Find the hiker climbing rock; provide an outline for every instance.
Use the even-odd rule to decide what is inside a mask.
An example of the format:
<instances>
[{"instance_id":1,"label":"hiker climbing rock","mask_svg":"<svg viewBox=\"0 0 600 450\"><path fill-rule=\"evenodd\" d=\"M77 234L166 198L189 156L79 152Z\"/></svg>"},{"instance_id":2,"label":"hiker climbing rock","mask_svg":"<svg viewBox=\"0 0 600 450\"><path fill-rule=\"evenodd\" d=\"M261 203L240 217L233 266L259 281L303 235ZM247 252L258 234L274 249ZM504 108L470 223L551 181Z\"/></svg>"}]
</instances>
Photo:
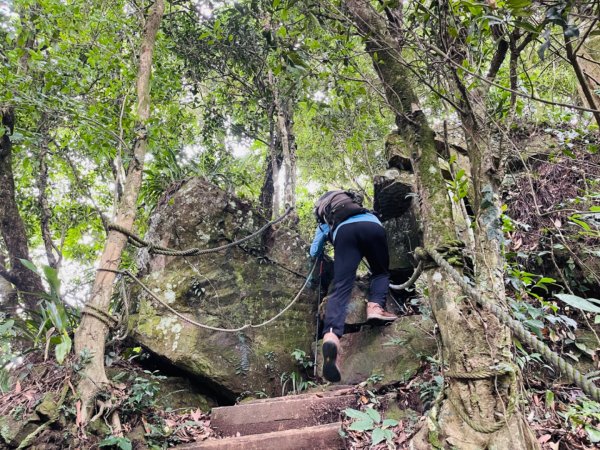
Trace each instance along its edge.
<instances>
[{"instance_id":1,"label":"hiker climbing rock","mask_svg":"<svg viewBox=\"0 0 600 450\"><path fill-rule=\"evenodd\" d=\"M386 233L378 218L362 206L362 199L360 195L350 191L337 190L326 192L317 200L314 211L318 223L310 251L312 257L321 256L327 239L334 244L334 289L328 300L324 320L323 353L324 364L323 375L327 380L335 382L341 379L340 373L336 363L339 350L339 340L343 334L347 306L351 296L358 266L364 256L367 260L371 273L369 300L367 304L367 321L377 321L390 322L398 318L385 310L385 305L389 282L389 274L388 270L389 258Z\"/></svg>"}]
</instances>

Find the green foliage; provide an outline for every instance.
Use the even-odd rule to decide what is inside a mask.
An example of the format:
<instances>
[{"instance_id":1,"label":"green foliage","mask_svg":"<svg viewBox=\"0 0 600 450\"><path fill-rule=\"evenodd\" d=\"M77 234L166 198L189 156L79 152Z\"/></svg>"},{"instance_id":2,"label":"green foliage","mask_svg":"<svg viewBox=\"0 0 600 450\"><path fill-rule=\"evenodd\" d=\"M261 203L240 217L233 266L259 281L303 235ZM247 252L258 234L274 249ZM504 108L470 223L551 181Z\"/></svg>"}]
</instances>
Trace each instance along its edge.
<instances>
[{"instance_id":1,"label":"green foliage","mask_svg":"<svg viewBox=\"0 0 600 450\"><path fill-rule=\"evenodd\" d=\"M128 374L128 392L127 399L123 406L123 412L127 414L132 414L142 412L154 406L156 400L156 396L160 390L160 383L165 377L150 371L144 370L144 376L137 376L134 374ZM126 373L121 373L112 379L118 382Z\"/></svg>"},{"instance_id":2,"label":"green foliage","mask_svg":"<svg viewBox=\"0 0 600 450\"><path fill-rule=\"evenodd\" d=\"M16 335L15 324L14 320L10 319L2 319L0 322L0 393L5 393L9 391L11 387L11 380L10 373L6 367L12 360L14 356L12 353L12 347L11 342Z\"/></svg>"},{"instance_id":3,"label":"green foliage","mask_svg":"<svg viewBox=\"0 0 600 450\"><path fill-rule=\"evenodd\" d=\"M584 311L596 313L600 313L600 300L592 298L585 299L580 297L576 295L568 294L556 294L555 297L574 308Z\"/></svg>"},{"instance_id":4,"label":"green foliage","mask_svg":"<svg viewBox=\"0 0 600 450\"><path fill-rule=\"evenodd\" d=\"M109 447L116 448L122 450L132 450L132 444L130 440L125 437L121 437L111 436L104 439L97 445L100 447Z\"/></svg>"},{"instance_id":5,"label":"green foliage","mask_svg":"<svg viewBox=\"0 0 600 450\"><path fill-rule=\"evenodd\" d=\"M297 395L310 388L316 386L316 383L305 379L299 372L294 371L290 373L284 372L280 375L281 391L281 396L288 395Z\"/></svg>"},{"instance_id":6,"label":"green foliage","mask_svg":"<svg viewBox=\"0 0 600 450\"><path fill-rule=\"evenodd\" d=\"M342 412L349 418L354 419L348 428L348 430L360 432L371 432L371 445L376 445L384 441L392 444L394 436L393 432L390 428L396 427L399 423L395 420L391 419L386 419L382 420L380 413L372 407L367 407L363 412L352 408L348 408Z\"/></svg>"},{"instance_id":7,"label":"green foliage","mask_svg":"<svg viewBox=\"0 0 600 450\"><path fill-rule=\"evenodd\" d=\"M305 351L299 349L295 349L291 354L297 364L304 369L308 369L314 366L314 362L311 357L307 355Z\"/></svg>"},{"instance_id":8,"label":"green foliage","mask_svg":"<svg viewBox=\"0 0 600 450\"><path fill-rule=\"evenodd\" d=\"M78 312L65 304L60 295L61 285L57 270L45 264L42 268L43 276L50 289L48 294L42 293L43 300L38 309L31 318L18 322L21 328L32 341L33 346L44 345L48 348L53 343L55 356L58 363L62 364L70 352L72 347L71 336L78 322L79 316ZM21 259L22 264L34 272L39 273L38 268L29 261Z\"/></svg>"},{"instance_id":9,"label":"green foliage","mask_svg":"<svg viewBox=\"0 0 600 450\"><path fill-rule=\"evenodd\" d=\"M570 425L574 428L582 427L586 432L590 441L594 444L600 443L600 404L590 400L584 400L580 403L571 405L567 411L563 413L558 413L565 419L565 423Z\"/></svg>"}]
</instances>

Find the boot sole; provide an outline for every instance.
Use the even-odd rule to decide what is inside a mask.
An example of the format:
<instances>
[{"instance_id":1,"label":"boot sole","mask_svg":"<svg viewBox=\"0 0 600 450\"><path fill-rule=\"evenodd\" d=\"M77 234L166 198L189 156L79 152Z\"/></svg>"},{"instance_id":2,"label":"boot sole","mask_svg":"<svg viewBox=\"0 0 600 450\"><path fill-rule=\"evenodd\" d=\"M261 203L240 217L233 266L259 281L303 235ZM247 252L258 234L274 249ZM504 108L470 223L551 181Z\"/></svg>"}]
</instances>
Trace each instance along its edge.
<instances>
[{"instance_id":1,"label":"boot sole","mask_svg":"<svg viewBox=\"0 0 600 450\"><path fill-rule=\"evenodd\" d=\"M382 316L375 315L373 316L368 316L367 318L367 322L375 321L386 322L392 322L398 319L398 317L391 318Z\"/></svg>"},{"instance_id":2,"label":"boot sole","mask_svg":"<svg viewBox=\"0 0 600 450\"><path fill-rule=\"evenodd\" d=\"M323 343L323 356L324 360L323 371L323 375L325 379L331 382L338 382L342 379L339 371L336 365L337 353L337 347L334 343L330 342Z\"/></svg>"}]
</instances>

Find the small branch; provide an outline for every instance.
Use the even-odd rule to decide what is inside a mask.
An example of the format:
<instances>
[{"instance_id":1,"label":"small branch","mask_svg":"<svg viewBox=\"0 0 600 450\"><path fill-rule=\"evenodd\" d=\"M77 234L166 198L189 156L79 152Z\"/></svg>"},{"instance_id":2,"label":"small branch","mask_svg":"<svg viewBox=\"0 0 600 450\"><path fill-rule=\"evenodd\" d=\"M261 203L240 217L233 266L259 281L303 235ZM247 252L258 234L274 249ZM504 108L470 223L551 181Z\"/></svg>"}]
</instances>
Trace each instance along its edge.
<instances>
[{"instance_id":1,"label":"small branch","mask_svg":"<svg viewBox=\"0 0 600 450\"><path fill-rule=\"evenodd\" d=\"M12 284L18 287L18 280L2 265L0 265L0 276Z\"/></svg>"},{"instance_id":2,"label":"small branch","mask_svg":"<svg viewBox=\"0 0 600 450\"><path fill-rule=\"evenodd\" d=\"M574 54L578 54L577 53L581 48L584 43L589 36L591 32L591 31L595 29L595 26L598 21L598 20L597 16L592 22L589 27L581 38L577 46L573 51Z\"/></svg>"}]
</instances>

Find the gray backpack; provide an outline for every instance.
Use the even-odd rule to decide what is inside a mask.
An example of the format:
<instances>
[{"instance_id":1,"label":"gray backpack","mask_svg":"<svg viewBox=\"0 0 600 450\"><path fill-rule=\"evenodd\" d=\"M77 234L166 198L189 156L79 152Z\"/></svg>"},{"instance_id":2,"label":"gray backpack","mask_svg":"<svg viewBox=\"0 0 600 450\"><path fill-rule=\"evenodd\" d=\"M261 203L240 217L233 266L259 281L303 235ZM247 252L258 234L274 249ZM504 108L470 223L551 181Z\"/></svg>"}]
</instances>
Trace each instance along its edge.
<instances>
[{"instance_id":1,"label":"gray backpack","mask_svg":"<svg viewBox=\"0 0 600 450\"><path fill-rule=\"evenodd\" d=\"M363 198L361 194L351 191L337 190L327 192L320 197L315 204L315 215L319 223L329 225L331 233L341 223L350 217L367 212L369 211L362 206Z\"/></svg>"}]
</instances>

